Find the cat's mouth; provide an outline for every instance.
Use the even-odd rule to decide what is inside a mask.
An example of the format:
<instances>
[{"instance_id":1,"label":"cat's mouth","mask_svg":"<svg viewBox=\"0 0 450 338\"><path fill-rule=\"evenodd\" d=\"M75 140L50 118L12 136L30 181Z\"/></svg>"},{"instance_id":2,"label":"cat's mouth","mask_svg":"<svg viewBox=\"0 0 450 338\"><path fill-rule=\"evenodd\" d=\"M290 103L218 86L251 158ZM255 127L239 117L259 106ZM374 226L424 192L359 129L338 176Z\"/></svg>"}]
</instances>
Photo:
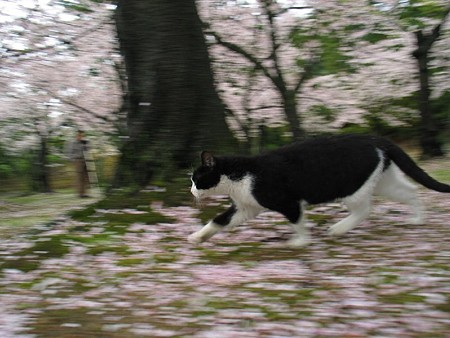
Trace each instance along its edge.
<instances>
[{"instance_id":1,"label":"cat's mouth","mask_svg":"<svg viewBox=\"0 0 450 338\"><path fill-rule=\"evenodd\" d=\"M206 196L206 195L198 191L194 192L196 193L192 192L192 193L194 200L198 202L198 203L203 200Z\"/></svg>"},{"instance_id":2,"label":"cat's mouth","mask_svg":"<svg viewBox=\"0 0 450 338\"><path fill-rule=\"evenodd\" d=\"M192 182L191 192L195 199L200 200L202 198L203 194L199 189L198 190L194 182Z\"/></svg>"},{"instance_id":3,"label":"cat's mouth","mask_svg":"<svg viewBox=\"0 0 450 338\"><path fill-rule=\"evenodd\" d=\"M201 207L203 203L202 203L205 196L204 192L201 191L196 188L194 184L193 183L191 190L191 192L193 196L193 204L198 207Z\"/></svg>"}]
</instances>

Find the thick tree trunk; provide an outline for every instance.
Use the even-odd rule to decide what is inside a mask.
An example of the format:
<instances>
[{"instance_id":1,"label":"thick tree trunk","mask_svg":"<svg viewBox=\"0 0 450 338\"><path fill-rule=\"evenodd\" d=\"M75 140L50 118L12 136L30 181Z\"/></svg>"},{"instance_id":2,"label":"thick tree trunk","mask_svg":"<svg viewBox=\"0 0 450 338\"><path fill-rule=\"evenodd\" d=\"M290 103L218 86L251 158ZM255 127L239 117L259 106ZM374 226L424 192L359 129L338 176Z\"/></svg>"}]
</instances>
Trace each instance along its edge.
<instances>
[{"instance_id":1,"label":"thick tree trunk","mask_svg":"<svg viewBox=\"0 0 450 338\"><path fill-rule=\"evenodd\" d=\"M227 127L225 120L224 108L215 90L208 54L194 0L119 0L116 15L116 21L121 50L124 56L128 80L128 141L123 147L117 175L116 185L134 183L145 185L153 175L162 176L167 179L179 169L191 167L194 156L205 146L214 151L233 146L233 139Z\"/></svg>"},{"instance_id":2,"label":"thick tree trunk","mask_svg":"<svg viewBox=\"0 0 450 338\"><path fill-rule=\"evenodd\" d=\"M433 117L433 110L430 98L431 92L429 82L430 73L429 70L429 54L432 44L438 38L432 35L424 35L422 31L416 32L417 48L413 54L417 61L419 72L420 89L419 96L419 108L421 119L421 131L420 142L422 149L422 157L434 157L443 155L442 144L439 140L439 129Z\"/></svg>"}]
</instances>

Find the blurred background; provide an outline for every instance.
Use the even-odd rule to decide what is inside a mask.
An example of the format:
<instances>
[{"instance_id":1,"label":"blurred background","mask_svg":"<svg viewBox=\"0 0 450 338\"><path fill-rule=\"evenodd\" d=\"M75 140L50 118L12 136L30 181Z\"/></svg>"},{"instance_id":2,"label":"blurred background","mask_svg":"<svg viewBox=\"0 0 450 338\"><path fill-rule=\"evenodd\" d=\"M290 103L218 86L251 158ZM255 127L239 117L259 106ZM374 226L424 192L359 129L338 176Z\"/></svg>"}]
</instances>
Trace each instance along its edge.
<instances>
[{"instance_id":1,"label":"blurred background","mask_svg":"<svg viewBox=\"0 0 450 338\"><path fill-rule=\"evenodd\" d=\"M372 218L340 239L327 236L327 228L348 214L338 202L307 209L308 226L313 234L312 245L295 251L283 245L293 234L285 218L269 211L229 233L218 234L212 241L196 247L185 239L229 205L223 196L193 206L188 173L199 164L200 150L209 150L217 154L254 154L297 140L320 135L359 133L382 135L400 144L433 178L450 183L450 156L444 156L450 145L450 1L419 0L0 0L0 337L112 337L242 337L265 338L296 337L449 337L450 317L449 231L450 196L423 189L418 191L427 209L427 224L420 227L408 223L410 209L393 202L374 203ZM83 191L87 172L80 172L80 156L87 156L94 190ZM89 151L83 152L85 143L78 144L75 160L73 155L79 129L84 131Z\"/></svg>"},{"instance_id":2,"label":"blurred background","mask_svg":"<svg viewBox=\"0 0 450 338\"><path fill-rule=\"evenodd\" d=\"M409 147L423 158L442 156L450 137L450 6L447 1L392 1L225 0L125 1L79 0L0 0L1 63L0 74L0 191L32 191L45 192L72 186L74 174L67 157L67 144L74 140L77 129L85 130L94 157L100 185L104 187L141 187L153 180L169 181L197 165L198 152L205 148L221 153L233 152L254 153L308 137L322 134L360 132L386 136Z\"/></svg>"}]
</instances>

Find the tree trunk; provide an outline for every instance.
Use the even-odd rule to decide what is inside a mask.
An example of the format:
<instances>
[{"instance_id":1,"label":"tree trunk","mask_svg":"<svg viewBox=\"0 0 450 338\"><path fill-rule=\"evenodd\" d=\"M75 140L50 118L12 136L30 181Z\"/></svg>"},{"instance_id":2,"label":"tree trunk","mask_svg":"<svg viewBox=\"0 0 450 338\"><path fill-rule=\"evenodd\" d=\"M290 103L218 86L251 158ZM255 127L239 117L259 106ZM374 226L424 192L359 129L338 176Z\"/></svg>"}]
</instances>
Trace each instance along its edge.
<instances>
[{"instance_id":1,"label":"tree trunk","mask_svg":"<svg viewBox=\"0 0 450 338\"><path fill-rule=\"evenodd\" d=\"M33 165L32 174L32 190L39 192L47 193L51 192L50 182L47 158L48 153L47 140L45 136L40 136L41 138L40 147L36 154Z\"/></svg>"},{"instance_id":2,"label":"tree trunk","mask_svg":"<svg viewBox=\"0 0 450 338\"><path fill-rule=\"evenodd\" d=\"M303 128L301 128L300 120L298 116L297 109L296 95L294 91L286 90L282 93L283 104L285 115L290 127L292 134L294 140L300 140L304 138L305 134Z\"/></svg>"},{"instance_id":3,"label":"tree trunk","mask_svg":"<svg viewBox=\"0 0 450 338\"><path fill-rule=\"evenodd\" d=\"M428 64L429 66L429 54L433 41L431 36L425 35L420 31L416 32L417 44L417 48L412 55L417 59L419 71L420 88L419 97L419 108L421 119L421 131L420 142L422 149L422 157L434 157L443 155L442 144L439 140L439 129L433 117L433 109L431 103L430 96L431 92L429 84L429 78L430 74Z\"/></svg>"},{"instance_id":4,"label":"tree trunk","mask_svg":"<svg viewBox=\"0 0 450 338\"><path fill-rule=\"evenodd\" d=\"M128 80L127 106L129 110L127 115L128 139L123 147L115 184L120 185L137 184L142 187L155 175L169 180L180 168L189 168L196 164L195 155L204 147L216 150L232 147L234 141L227 127L225 120L224 108L216 92L208 54L194 0L119 0L116 15L116 21L121 51L124 57Z\"/></svg>"}]
</instances>

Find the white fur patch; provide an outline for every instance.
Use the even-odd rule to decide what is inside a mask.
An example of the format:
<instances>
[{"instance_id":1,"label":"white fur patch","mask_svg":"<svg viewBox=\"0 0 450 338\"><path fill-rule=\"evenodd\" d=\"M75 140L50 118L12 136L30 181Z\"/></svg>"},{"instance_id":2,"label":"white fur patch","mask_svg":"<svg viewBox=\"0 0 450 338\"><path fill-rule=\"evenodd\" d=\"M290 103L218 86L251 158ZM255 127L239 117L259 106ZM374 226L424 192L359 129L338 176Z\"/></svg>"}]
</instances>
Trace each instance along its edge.
<instances>
[{"instance_id":1,"label":"white fur patch","mask_svg":"<svg viewBox=\"0 0 450 338\"><path fill-rule=\"evenodd\" d=\"M191 190L192 195L197 199L201 198L200 197L200 194L198 189L197 189L195 184L193 180L191 178L192 183Z\"/></svg>"},{"instance_id":2,"label":"white fur patch","mask_svg":"<svg viewBox=\"0 0 450 338\"><path fill-rule=\"evenodd\" d=\"M393 162L390 167L384 172L382 177L375 189L375 194L382 196L394 201L406 204L410 206L415 215L411 220L412 224L424 224L424 208L417 195L417 187L405 177L404 173Z\"/></svg>"},{"instance_id":3,"label":"white fur patch","mask_svg":"<svg viewBox=\"0 0 450 338\"><path fill-rule=\"evenodd\" d=\"M263 209L256 200L253 196L252 192L253 182L253 178L250 174L246 176L240 180L236 181L232 180L225 175L222 175L219 182L216 186L209 189L197 189L194 182L192 182L191 192L195 197L200 199L204 197L216 195L229 195L234 202L235 202L237 206L242 206L253 207Z\"/></svg>"},{"instance_id":4,"label":"white fur patch","mask_svg":"<svg viewBox=\"0 0 450 338\"><path fill-rule=\"evenodd\" d=\"M221 230L221 227L216 224L213 224L215 223L211 221L200 230L192 234L188 237L188 241L193 244L198 244L207 240L215 234Z\"/></svg>"},{"instance_id":5,"label":"white fur patch","mask_svg":"<svg viewBox=\"0 0 450 338\"><path fill-rule=\"evenodd\" d=\"M350 213L350 215L339 222L330 227L329 234L336 236L342 235L354 228L367 218L370 215L372 198L374 191L382 176L384 164L383 158L384 159L382 152L378 150L380 161L377 167L363 185L353 194L343 199L344 205L345 203Z\"/></svg>"},{"instance_id":6,"label":"white fur patch","mask_svg":"<svg viewBox=\"0 0 450 338\"><path fill-rule=\"evenodd\" d=\"M221 226L211 221L200 230L189 236L188 241L194 244L197 244L205 241L224 228L231 229L241 224L250 219L256 217L259 213L265 209L257 202L252 193L253 182L253 178L250 174L240 180L236 181L229 179L226 175L222 175L218 184L214 187L210 189L197 189L193 181L191 189L192 194L197 198L200 199L207 196L216 195L229 195L235 204L237 210L232 216L228 225L224 226Z\"/></svg>"},{"instance_id":7,"label":"white fur patch","mask_svg":"<svg viewBox=\"0 0 450 338\"><path fill-rule=\"evenodd\" d=\"M301 210L303 211L301 216L297 223L291 225L295 233L293 237L287 242L287 245L292 248L298 248L303 247L307 245L311 242L311 238L309 230L305 227L306 219L306 217L304 211L306 204L307 203L301 202L300 201L301 206Z\"/></svg>"}]
</instances>

